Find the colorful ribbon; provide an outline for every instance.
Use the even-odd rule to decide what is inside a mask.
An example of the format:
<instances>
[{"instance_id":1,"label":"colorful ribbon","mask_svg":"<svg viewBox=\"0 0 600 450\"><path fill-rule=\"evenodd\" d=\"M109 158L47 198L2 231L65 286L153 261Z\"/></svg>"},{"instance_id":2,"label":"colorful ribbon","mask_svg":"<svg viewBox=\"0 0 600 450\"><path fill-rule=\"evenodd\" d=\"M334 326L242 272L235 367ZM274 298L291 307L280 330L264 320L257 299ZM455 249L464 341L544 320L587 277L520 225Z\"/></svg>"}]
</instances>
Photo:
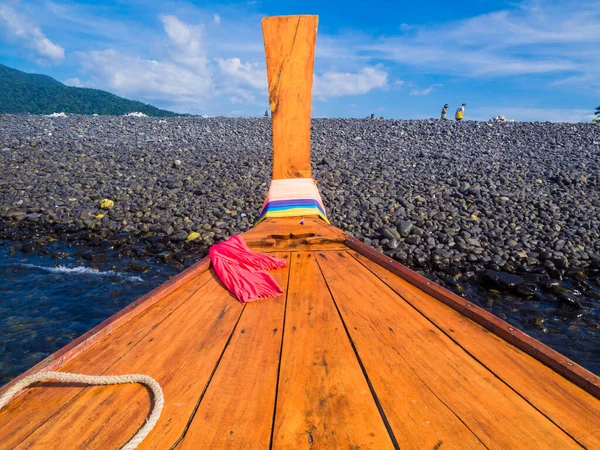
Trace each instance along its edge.
<instances>
[{"instance_id":1,"label":"colorful ribbon","mask_svg":"<svg viewBox=\"0 0 600 450\"><path fill-rule=\"evenodd\" d=\"M315 181L311 178L297 178L291 179L272 180L270 188L260 213L257 223L268 217L295 217L315 215L320 217L329 224L321 197Z\"/></svg>"}]
</instances>

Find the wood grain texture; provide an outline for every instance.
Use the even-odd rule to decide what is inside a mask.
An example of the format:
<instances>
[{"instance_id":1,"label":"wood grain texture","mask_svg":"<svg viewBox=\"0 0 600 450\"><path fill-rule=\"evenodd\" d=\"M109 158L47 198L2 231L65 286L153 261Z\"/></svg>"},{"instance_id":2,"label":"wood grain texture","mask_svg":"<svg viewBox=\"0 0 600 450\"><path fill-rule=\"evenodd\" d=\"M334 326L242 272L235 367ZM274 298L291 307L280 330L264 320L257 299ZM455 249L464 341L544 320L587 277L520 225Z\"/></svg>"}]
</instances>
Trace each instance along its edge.
<instances>
[{"instance_id":1,"label":"wood grain texture","mask_svg":"<svg viewBox=\"0 0 600 450\"><path fill-rule=\"evenodd\" d=\"M317 16L280 16L263 18L262 25L266 59L273 133L273 179L300 178L311 178L310 143L310 121L314 57L316 41Z\"/></svg>"},{"instance_id":2,"label":"wood grain texture","mask_svg":"<svg viewBox=\"0 0 600 450\"><path fill-rule=\"evenodd\" d=\"M284 337L273 442L273 448L370 448L377 449L394 448L347 336L313 253L292 253Z\"/></svg>"},{"instance_id":3,"label":"wood grain texture","mask_svg":"<svg viewBox=\"0 0 600 450\"><path fill-rule=\"evenodd\" d=\"M139 448L169 448L181 435L196 405L197 400L205 388L240 316L243 307L226 290L214 277L187 301L149 333L104 373L111 374L144 373L152 377L162 386L165 398L165 405L158 423ZM128 386L89 387L52 417L26 439L16 448L52 448L54 442L61 442L62 448L119 448L139 429L149 411L150 401L147 390L139 385Z\"/></svg>"},{"instance_id":4,"label":"wood grain texture","mask_svg":"<svg viewBox=\"0 0 600 450\"><path fill-rule=\"evenodd\" d=\"M346 329L350 334L363 366L385 414L400 448L419 449L431 449L442 444L446 448L469 449L481 449L486 448L469 429L432 391L417 372L412 369L403 356L405 350L391 339L396 328L403 325L404 317L399 323L397 317L386 317L379 309L371 309L371 304L379 300L389 303L389 299L384 297L373 298L381 293L372 291L368 278L352 273L353 269L337 256L338 252L319 252L316 257L328 286L342 314ZM355 308L354 313L360 315L360 322L347 317L346 310L354 308L354 303L362 305ZM409 337L409 343L417 337ZM331 268L336 263L339 267ZM424 355L417 355L420 359Z\"/></svg>"},{"instance_id":5,"label":"wood grain texture","mask_svg":"<svg viewBox=\"0 0 600 450\"><path fill-rule=\"evenodd\" d=\"M548 366L585 390L600 399L600 377L592 373L564 356L521 331L494 315L422 276L353 237L347 236L346 245L356 251L412 284L427 294L446 304L460 313L478 323Z\"/></svg>"},{"instance_id":6,"label":"wood grain texture","mask_svg":"<svg viewBox=\"0 0 600 450\"><path fill-rule=\"evenodd\" d=\"M325 279L310 261L311 246L301 245L295 254L300 268L291 276L286 330L297 329L284 336L279 384L276 377L281 337L282 306L279 298L242 307L207 270L197 276L187 275L131 309L107 324L117 324L87 348L83 347L59 370L92 374L146 373L156 378L164 388L167 403L160 422L141 448L169 448L182 434L202 397L187 444L194 448L227 446L261 448L269 445L274 411L273 447L345 446L349 442L367 448L386 448L389 444L376 423L384 423L378 411L373 412L373 395L364 391L364 375L356 369L361 363L397 441L404 448L458 448L504 447L509 448L577 448L577 442L590 449L600 446L598 401L547 367L467 318L477 314L465 299L445 299L459 308L449 309L435 298L447 291L406 268L399 272L425 286L421 290L385 268L395 266L384 261L381 266L354 253L325 251L315 257ZM51 448L56 441L64 447L114 448L126 442L144 421L150 407L148 392L141 386L84 388L80 386L54 387L47 384L29 390L0 412L0 448ZM253 239L265 238L295 243L312 237L337 245L343 232L316 218L306 219L304 226L293 218L266 221L247 233ZM342 320L360 356L360 361L347 356L350 343L345 343L336 321ZM343 316L335 315L330 290ZM525 339L507 329L508 340ZM217 431L205 437L207 427ZM541 344L530 338L534 348Z\"/></svg>"},{"instance_id":7,"label":"wood grain texture","mask_svg":"<svg viewBox=\"0 0 600 450\"><path fill-rule=\"evenodd\" d=\"M426 389L432 393L487 447L510 448L581 448L575 441L449 338L350 255L339 252L319 252L318 261L367 372L386 411L397 406L398 392L390 396L373 378L388 371L391 362L398 367L391 379L399 372L410 372L424 383ZM445 442L458 439L437 427L433 427L431 437L437 436ZM397 436L407 432L405 420L392 426ZM419 446L430 449L436 442ZM372 355L385 355L385 360ZM464 448L464 443L456 447Z\"/></svg>"},{"instance_id":8,"label":"wood grain texture","mask_svg":"<svg viewBox=\"0 0 600 450\"><path fill-rule=\"evenodd\" d=\"M430 296L401 278L362 255L354 253L353 256L357 259L417 310L430 320L469 353L581 444L589 448L600 448L600 401L537 360L487 330L480 325Z\"/></svg>"},{"instance_id":9,"label":"wood grain texture","mask_svg":"<svg viewBox=\"0 0 600 450\"><path fill-rule=\"evenodd\" d=\"M344 243L347 235L335 227L316 217L304 217L304 224L300 224L302 218L296 217L290 218L266 219L255 227L245 232L242 236L249 247L255 251L261 252L284 251L311 251L316 249L341 250L347 249Z\"/></svg>"},{"instance_id":10,"label":"wood grain texture","mask_svg":"<svg viewBox=\"0 0 600 450\"><path fill-rule=\"evenodd\" d=\"M198 449L223 448L242 449L268 448L270 442L282 338L289 270L289 253L275 253L274 256L288 260L288 268L269 271L284 291L284 295L247 304L224 354L205 394L200 403L185 437L178 447L182 449Z\"/></svg>"},{"instance_id":11,"label":"wood grain texture","mask_svg":"<svg viewBox=\"0 0 600 450\"><path fill-rule=\"evenodd\" d=\"M133 318L123 326L117 329L64 365L59 370L66 372L94 375L102 374L125 354L138 344L146 335L167 318L213 277L208 270L198 276ZM0 412L0 448L13 448L83 391L85 386L44 383L37 387L28 389Z\"/></svg>"}]
</instances>

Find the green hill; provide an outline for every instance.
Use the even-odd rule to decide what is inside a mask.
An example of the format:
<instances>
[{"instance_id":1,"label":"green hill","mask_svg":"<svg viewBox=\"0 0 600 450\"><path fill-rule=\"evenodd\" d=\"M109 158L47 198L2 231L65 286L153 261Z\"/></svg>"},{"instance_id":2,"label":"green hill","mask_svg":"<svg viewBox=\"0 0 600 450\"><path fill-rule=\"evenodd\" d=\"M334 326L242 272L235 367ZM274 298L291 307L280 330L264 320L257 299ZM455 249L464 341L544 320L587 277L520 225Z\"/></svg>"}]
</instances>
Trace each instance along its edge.
<instances>
[{"instance_id":1,"label":"green hill","mask_svg":"<svg viewBox=\"0 0 600 450\"><path fill-rule=\"evenodd\" d=\"M141 112L149 116L179 116L180 114L160 109L143 103L122 98L105 91L94 89L73 87L67 86L50 77L45 75L25 73L0 64L0 114L16 114L20 113L49 114L56 112L75 114L121 115L131 112Z\"/></svg>"}]
</instances>

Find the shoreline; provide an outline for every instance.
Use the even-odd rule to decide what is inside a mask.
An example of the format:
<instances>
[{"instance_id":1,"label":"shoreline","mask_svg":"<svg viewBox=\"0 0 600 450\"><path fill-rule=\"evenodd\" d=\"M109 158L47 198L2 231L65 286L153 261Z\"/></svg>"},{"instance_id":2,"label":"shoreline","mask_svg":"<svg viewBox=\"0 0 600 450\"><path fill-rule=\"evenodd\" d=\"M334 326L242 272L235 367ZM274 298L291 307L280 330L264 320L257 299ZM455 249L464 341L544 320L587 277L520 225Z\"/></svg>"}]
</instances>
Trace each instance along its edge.
<instances>
[{"instance_id":1,"label":"shoreline","mask_svg":"<svg viewBox=\"0 0 600 450\"><path fill-rule=\"evenodd\" d=\"M600 126L590 124L370 120L360 119L314 119L311 128L313 178L317 180L331 223L414 270L419 270L461 295L475 295L483 307L494 297L516 298L524 320L537 320L536 315L527 313L527 304L541 304L546 318L562 316L592 332L600 328ZM210 245L251 228L268 189L271 172L271 121L266 119L89 117L0 116L0 241L10 242L11 252L52 254L47 245L54 242L79 248L78 257L94 267L114 263L133 272L145 272L156 262L180 270L206 255ZM543 322L534 326L543 331Z\"/></svg>"},{"instance_id":2,"label":"shoreline","mask_svg":"<svg viewBox=\"0 0 600 450\"><path fill-rule=\"evenodd\" d=\"M312 122L313 176L318 182L330 220L341 229L410 267L440 273L523 272L547 273L551 278L593 276L600 270L600 128L592 124L368 120L360 119L317 119ZM255 221L269 184L271 153L270 121L262 119L148 118L72 116L62 117L0 115L0 157L4 168L0 176L0 239L21 243L23 252L38 251L50 240L77 241L94 248L109 249L149 243L139 256L156 255L166 261L176 254L178 260L205 255L209 245L250 228Z\"/></svg>"},{"instance_id":3,"label":"shoreline","mask_svg":"<svg viewBox=\"0 0 600 450\"><path fill-rule=\"evenodd\" d=\"M315 119L312 126L313 168L331 220L344 230L401 261L426 268L444 265L485 268L527 265L550 271L566 271L572 267L588 268L600 261L600 126L581 124L367 120L353 119ZM147 118L70 116L58 117L0 115L0 155L4 168L0 176L0 217L6 227L42 229L57 236L85 231L105 237L116 232L166 236L171 243L185 241L193 231L204 246L252 227L268 188L271 156L270 121L262 119ZM102 199L109 199L112 205L101 207Z\"/></svg>"}]
</instances>

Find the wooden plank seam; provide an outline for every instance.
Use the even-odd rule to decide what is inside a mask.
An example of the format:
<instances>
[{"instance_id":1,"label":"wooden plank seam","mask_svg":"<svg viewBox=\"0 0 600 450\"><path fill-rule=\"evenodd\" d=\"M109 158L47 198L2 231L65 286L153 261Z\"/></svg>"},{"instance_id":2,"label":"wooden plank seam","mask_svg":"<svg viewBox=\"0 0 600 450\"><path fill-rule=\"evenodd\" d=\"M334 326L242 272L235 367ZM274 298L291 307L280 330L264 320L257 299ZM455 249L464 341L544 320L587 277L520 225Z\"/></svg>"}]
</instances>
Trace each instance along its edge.
<instances>
[{"instance_id":1,"label":"wooden plank seam","mask_svg":"<svg viewBox=\"0 0 600 450\"><path fill-rule=\"evenodd\" d=\"M600 378L577 364L494 315L431 281L363 243L357 239L349 236L345 242L348 247L394 273L433 297L478 323L495 334L524 351L565 377L596 397L600 399Z\"/></svg>"},{"instance_id":2,"label":"wooden plank seam","mask_svg":"<svg viewBox=\"0 0 600 450\"><path fill-rule=\"evenodd\" d=\"M389 421L386 416L385 412L367 372L363 362L359 354L355 344L348 329L347 325L342 315L339 307L336 301L326 276L325 275L318 260L317 261L321 274L324 280L337 312L345 331L347 337L350 343L361 369L375 403L391 440L395 450L400 450L400 446Z\"/></svg>"},{"instance_id":3,"label":"wooden plank seam","mask_svg":"<svg viewBox=\"0 0 600 450\"><path fill-rule=\"evenodd\" d=\"M471 351L467 348L454 336L441 327L424 312L416 306L387 282L380 277L358 257L358 253L354 253L348 252L353 258L361 264L383 283L395 292L403 300L441 332L451 340L467 354L484 367L500 381L504 384L555 425L562 431L572 439L577 442L582 446L585 447L583 443L579 442L578 437L567 431L548 414L543 411L523 394L501 376L497 374L494 370L482 361ZM515 344L509 341L511 345ZM513 337L511 333L510 337Z\"/></svg>"},{"instance_id":4,"label":"wooden plank seam","mask_svg":"<svg viewBox=\"0 0 600 450\"><path fill-rule=\"evenodd\" d=\"M190 415L187 422L178 439L171 445L170 449L175 449L185 437L193 421L197 411L211 382L223 356L235 332L243 314L246 308L246 304L244 304L237 320L224 346L202 391L197 401L195 406Z\"/></svg>"},{"instance_id":5,"label":"wooden plank seam","mask_svg":"<svg viewBox=\"0 0 600 450\"><path fill-rule=\"evenodd\" d=\"M108 365L98 372L102 375L108 371L126 355L133 350L156 328L165 321L187 302L187 301L203 288L210 280L208 277L204 282L197 287L193 292L189 293L181 303L175 308L166 314L143 334L138 336L134 342L130 342L131 345L127 348L127 351L121 354ZM38 428L42 427L45 423L51 420L58 414L70 405L77 400L77 398L90 388L90 386L81 386L78 392L72 396L50 415L37 424L36 428L30 433L22 437L21 442L27 440L32 433ZM131 317L127 322L147 310L158 302L153 302L148 307L141 310L136 315ZM106 334L107 339L122 326L110 331ZM184 286L178 286L171 294ZM162 300L168 297L169 293L163 297L158 300ZM79 354L75 354L72 359L76 359ZM81 351L82 354L88 348L84 348ZM66 361L61 367L67 364L70 361ZM21 395L27 391L23 390L20 394ZM14 402L18 396L13 398ZM102 341L102 339L98 339L98 342ZM206 273L205 269L202 273ZM126 323L121 324L125 325Z\"/></svg>"},{"instance_id":6,"label":"wooden plank seam","mask_svg":"<svg viewBox=\"0 0 600 450\"><path fill-rule=\"evenodd\" d=\"M290 285L290 281L292 277L292 262L294 253L290 253L289 262L287 283L285 291L284 311L281 338L278 369L277 374L272 418L269 448L273 448L273 446L277 410L277 405L279 393L279 387L281 371L281 363L283 352L283 348L286 330L286 322L288 299Z\"/></svg>"}]
</instances>

